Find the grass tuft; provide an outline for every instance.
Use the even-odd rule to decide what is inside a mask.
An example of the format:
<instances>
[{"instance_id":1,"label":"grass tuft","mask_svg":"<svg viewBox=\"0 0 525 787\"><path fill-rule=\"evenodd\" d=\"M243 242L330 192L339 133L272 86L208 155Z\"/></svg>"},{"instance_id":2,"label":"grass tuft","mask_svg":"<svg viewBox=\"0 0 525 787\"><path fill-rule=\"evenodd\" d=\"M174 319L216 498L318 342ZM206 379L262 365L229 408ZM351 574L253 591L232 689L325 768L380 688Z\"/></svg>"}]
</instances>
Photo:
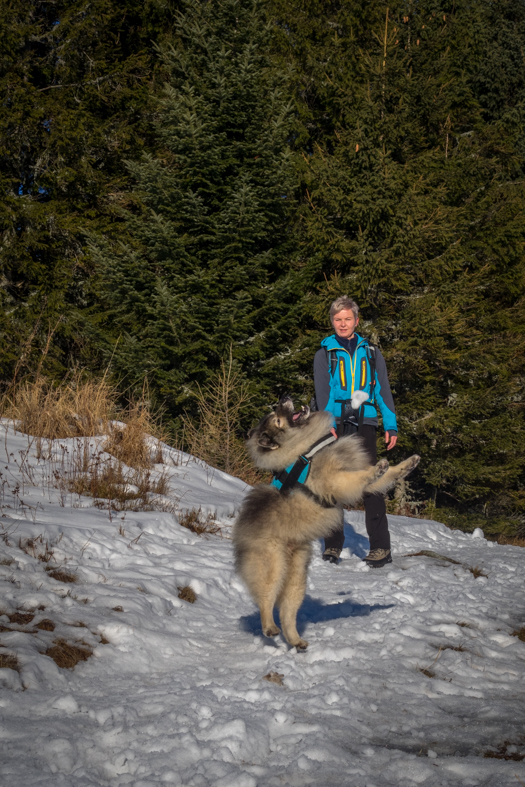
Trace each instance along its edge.
<instances>
[{"instance_id":1,"label":"grass tuft","mask_svg":"<svg viewBox=\"0 0 525 787\"><path fill-rule=\"evenodd\" d=\"M436 677L436 673L429 669L425 668L418 668L419 671L427 677L430 678L434 678Z\"/></svg>"},{"instance_id":2,"label":"grass tuft","mask_svg":"<svg viewBox=\"0 0 525 787\"><path fill-rule=\"evenodd\" d=\"M164 472L154 479L151 471L141 468L127 470L121 462L105 461L99 454L89 465L85 472L76 472L74 468L70 473L56 475L55 479L58 487L65 491L71 492L80 496L88 496L95 499L94 505L98 508L107 509L117 512L128 511L163 510L174 509L175 503L165 502L161 499L169 493L169 477Z\"/></svg>"},{"instance_id":3,"label":"grass tuft","mask_svg":"<svg viewBox=\"0 0 525 787\"><path fill-rule=\"evenodd\" d=\"M18 672L20 671L20 666L17 657L11 654L4 654L0 653L0 668L5 668L14 670Z\"/></svg>"},{"instance_id":4,"label":"grass tuft","mask_svg":"<svg viewBox=\"0 0 525 787\"><path fill-rule=\"evenodd\" d=\"M221 528L217 525L213 514L204 515L200 506L198 510L194 508L179 515L179 524L197 535L213 534L221 533Z\"/></svg>"},{"instance_id":5,"label":"grass tuft","mask_svg":"<svg viewBox=\"0 0 525 787\"><path fill-rule=\"evenodd\" d=\"M195 591L189 586L179 587L178 585L177 589L179 590L178 597L179 598L193 604L197 599L197 595Z\"/></svg>"},{"instance_id":6,"label":"grass tuft","mask_svg":"<svg viewBox=\"0 0 525 787\"><path fill-rule=\"evenodd\" d=\"M482 571L482 569L477 566L475 567L471 567L465 566L465 568L472 573L475 578L482 577L488 578L488 575Z\"/></svg>"},{"instance_id":7,"label":"grass tuft","mask_svg":"<svg viewBox=\"0 0 525 787\"><path fill-rule=\"evenodd\" d=\"M10 623L18 625L27 625L32 621L34 617L34 613L25 613L17 611L17 612L8 615Z\"/></svg>"},{"instance_id":8,"label":"grass tuft","mask_svg":"<svg viewBox=\"0 0 525 787\"><path fill-rule=\"evenodd\" d=\"M272 671L262 677L262 679L276 684L282 686L284 685L283 681L284 675L273 671Z\"/></svg>"},{"instance_id":9,"label":"grass tuft","mask_svg":"<svg viewBox=\"0 0 525 787\"><path fill-rule=\"evenodd\" d=\"M44 619L42 620L36 624L36 628L43 631L51 631L51 632L55 630L55 624L49 619Z\"/></svg>"},{"instance_id":10,"label":"grass tuft","mask_svg":"<svg viewBox=\"0 0 525 787\"><path fill-rule=\"evenodd\" d=\"M523 737L521 743L522 744L514 744L510 741L504 741L495 749L491 749L484 752L484 757L502 760L521 762L525 760L525 752L523 752ZM522 749L522 752L518 751L518 747Z\"/></svg>"},{"instance_id":11,"label":"grass tuft","mask_svg":"<svg viewBox=\"0 0 525 787\"><path fill-rule=\"evenodd\" d=\"M81 661L85 661L94 653L86 643L82 643L83 647L76 645L72 645L61 639L54 640L53 647L48 648L45 654L54 660L59 668L72 669Z\"/></svg>"},{"instance_id":12,"label":"grass tuft","mask_svg":"<svg viewBox=\"0 0 525 787\"><path fill-rule=\"evenodd\" d=\"M478 567L471 567L447 556L435 552L430 550L422 550L416 553L410 553L404 556L407 557L413 557L424 556L448 562L455 565L460 565L466 570L473 574L474 578L489 576Z\"/></svg>"},{"instance_id":13,"label":"grass tuft","mask_svg":"<svg viewBox=\"0 0 525 787\"><path fill-rule=\"evenodd\" d=\"M2 414L17 421L17 427L20 431L38 438L57 439L102 434L106 431L108 422L115 414L116 391L109 385L105 379L98 381L82 379L82 374L78 373L68 382L56 387L40 375L35 381L27 381L18 386L3 403Z\"/></svg>"},{"instance_id":14,"label":"grass tuft","mask_svg":"<svg viewBox=\"0 0 525 787\"><path fill-rule=\"evenodd\" d=\"M520 629L513 632L512 631L512 636L513 636L517 637L520 641L525 642L525 626Z\"/></svg>"},{"instance_id":15,"label":"grass tuft","mask_svg":"<svg viewBox=\"0 0 525 787\"><path fill-rule=\"evenodd\" d=\"M462 565L461 562L451 558L429 550L422 550L416 553L410 553L404 556L409 557L424 556L446 561L458 565Z\"/></svg>"},{"instance_id":16,"label":"grass tuft","mask_svg":"<svg viewBox=\"0 0 525 787\"><path fill-rule=\"evenodd\" d=\"M126 465L138 469L149 469L154 464L162 463L163 457L160 437L154 437L154 445L152 449L150 435L156 435L159 430L157 422L152 416L149 407L143 402L133 403L122 417L125 423L121 423L110 426L108 439L104 445L104 450Z\"/></svg>"},{"instance_id":17,"label":"grass tuft","mask_svg":"<svg viewBox=\"0 0 525 787\"><path fill-rule=\"evenodd\" d=\"M44 544L43 534L39 536L25 539L19 538L19 547L22 551L30 556L35 558L42 562L48 563L54 555L54 551L49 546L47 540Z\"/></svg>"},{"instance_id":18,"label":"grass tuft","mask_svg":"<svg viewBox=\"0 0 525 787\"><path fill-rule=\"evenodd\" d=\"M78 581L78 577L73 573L61 568L56 568L46 567L46 570L51 577L56 580L61 582L68 583L75 583Z\"/></svg>"}]
</instances>

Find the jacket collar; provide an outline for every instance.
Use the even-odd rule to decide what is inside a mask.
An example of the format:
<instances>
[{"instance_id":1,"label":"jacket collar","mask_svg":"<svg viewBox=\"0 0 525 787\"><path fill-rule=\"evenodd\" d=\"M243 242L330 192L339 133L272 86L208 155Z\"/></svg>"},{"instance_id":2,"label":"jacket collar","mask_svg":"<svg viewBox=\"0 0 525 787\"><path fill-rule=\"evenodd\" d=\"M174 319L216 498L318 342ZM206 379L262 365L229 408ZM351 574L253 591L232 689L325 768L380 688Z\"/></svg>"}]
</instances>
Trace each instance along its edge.
<instances>
[{"instance_id":1,"label":"jacket collar","mask_svg":"<svg viewBox=\"0 0 525 787\"><path fill-rule=\"evenodd\" d=\"M330 350L345 349L339 343L335 334L332 334L321 341L321 346L325 347L329 352ZM361 346L367 344L367 340L362 338L356 331L355 335L358 339L356 349Z\"/></svg>"}]
</instances>

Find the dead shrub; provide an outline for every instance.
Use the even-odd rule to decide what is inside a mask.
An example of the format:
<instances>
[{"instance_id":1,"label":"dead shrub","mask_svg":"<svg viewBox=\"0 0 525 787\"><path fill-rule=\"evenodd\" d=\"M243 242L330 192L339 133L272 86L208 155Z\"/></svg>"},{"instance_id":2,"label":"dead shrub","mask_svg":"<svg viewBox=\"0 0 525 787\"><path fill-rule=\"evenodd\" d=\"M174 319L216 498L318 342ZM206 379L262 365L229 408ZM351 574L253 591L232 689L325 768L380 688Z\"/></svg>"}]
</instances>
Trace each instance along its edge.
<instances>
[{"instance_id":1,"label":"dead shrub","mask_svg":"<svg viewBox=\"0 0 525 787\"><path fill-rule=\"evenodd\" d=\"M190 603L195 603L197 599L197 595L193 589L189 586L180 587L178 586L177 588L179 592L178 594L178 598L186 601Z\"/></svg>"},{"instance_id":2,"label":"dead shrub","mask_svg":"<svg viewBox=\"0 0 525 787\"><path fill-rule=\"evenodd\" d=\"M197 535L205 535L209 534L213 535L221 532L221 528L217 525L213 514L204 515L200 506L198 510L194 508L179 515L179 524Z\"/></svg>"},{"instance_id":3,"label":"dead shrub","mask_svg":"<svg viewBox=\"0 0 525 787\"><path fill-rule=\"evenodd\" d=\"M62 568L56 568L46 567L46 570L49 576L58 581L65 583L76 583L78 579L76 575Z\"/></svg>"},{"instance_id":4,"label":"dead shrub","mask_svg":"<svg viewBox=\"0 0 525 787\"><path fill-rule=\"evenodd\" d=\"M234 366L231 349L228 361L222 361L220 370L212 381L204 388L198 387L195 393L200 418L196 424L187 414L183 419L184 429L184 440L190 453L210 465L240 478L250 485L260 483L263 477L252 464L247 453L243 437L240 432L240 416L251 398L241 372Z\"/></svg>"},{"instance_id":5,"label":"dead shrub","mask_svg":"<svg viewBox=\"0 0 525 787\"><path fill-rule=\"evenodd\" d=\"M40 375L33 381L26 381L15 388L2 404L2 414L17 421L17 428L24 433L40 438L55 439L102 434L106 431L108 421L114 416L116 407L116 392L104 378L98 381L83 379L81 372L75 374L71 380L57 387Z\"/></svg>"},{"instance_id":6,"label":"dead shrub","mask_svg":"<svg viewBox=\"0 0 525 787\"><path fill-rule=\"evenodd\" d=\"M47 649L45 654L54 660L58 667L66 669L73 669L79 662L87 660L94 653L86 643L82 642L82 647L79 645L71 645L61 638L54 641L53 646Z\"/></svg>"},{"instance_id":7,"label":"dead shrub","mask_svg":"<svg viewBox=\"0 0 525 787\"><path fill-rule=\"evenodd\" d=\"M49 546L47 540L44 544L43 534L37 537L24 539L20 538L19 541L19 548L28 555L46 563L53 557L54 551Z\"/></svg>"},{"instance_id":8,"label":"dead shrub","mask_svg":"<svg viewBox=\"0 0 525 787\"><path fill-rule=\"evenodd\" d=\"M55 630L55 624L49 619L44 619L42 620L36 624L36 628L43 631L51 631L51 632Z\"/></svg>"},{"instance_id":9,"label":"dead shrub","mask_svg":"<svg viewBox=\"0 0 525 787\"><path fill-rule=\"evenodd\" d=\"M14 670L18 672L20 671L20 666L18 660L16 656L11 654L6 654L0 653L0 668L6 668Z\"/></svg>"}]
</instances>

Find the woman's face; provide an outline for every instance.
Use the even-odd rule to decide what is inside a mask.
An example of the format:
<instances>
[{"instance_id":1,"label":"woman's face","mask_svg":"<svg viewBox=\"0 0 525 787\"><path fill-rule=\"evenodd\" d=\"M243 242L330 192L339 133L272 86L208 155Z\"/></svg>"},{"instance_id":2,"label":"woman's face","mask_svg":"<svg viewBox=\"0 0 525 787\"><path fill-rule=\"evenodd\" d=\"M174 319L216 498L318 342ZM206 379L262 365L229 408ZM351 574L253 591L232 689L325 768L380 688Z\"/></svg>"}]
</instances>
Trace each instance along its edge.
<instances>
[{"instance_id":1,"label":"woman's face","mask_svg":"<svg viewBox=\"0 0 525 787\"><path fill-rule=\"evenodd\" d=\"M335 314L332 319L332 324L337 335L342 338L349 339L353 337L355 329L359 322L359 318L356 318L352 310L342 310Z\"/></svg>"}]
</instances>

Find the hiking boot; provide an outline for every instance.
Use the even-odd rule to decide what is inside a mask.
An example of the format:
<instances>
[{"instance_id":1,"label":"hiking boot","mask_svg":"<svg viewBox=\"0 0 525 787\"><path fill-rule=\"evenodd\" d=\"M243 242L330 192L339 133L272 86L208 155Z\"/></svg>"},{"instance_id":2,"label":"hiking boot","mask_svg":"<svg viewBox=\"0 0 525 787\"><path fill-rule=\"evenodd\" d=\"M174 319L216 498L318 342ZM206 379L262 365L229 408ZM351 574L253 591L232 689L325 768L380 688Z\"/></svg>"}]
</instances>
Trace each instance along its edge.
<instances>
[{"instance_id":1,"label":"hiking boot","mask_svg":"<svg viewBox=\"0 0 525 787\"><path fill-rule=\"evenodd\" d=\"M389 563L392 563L392 557L390 549L384 549L378 548L370 551L368 555L364 560L367 565L373 568L379 568Z\"/></svg>"},{"instance_id":2,"label":"hiking boot","mask_svg":"<svg viewBox=\"0 0 525 787\"><path fill-rule=\"evenodd\" d=\"M334 548L326 548L322 556L322 560L330 562L337 565L342 550Z\"/></svg>"}]
</instances>

